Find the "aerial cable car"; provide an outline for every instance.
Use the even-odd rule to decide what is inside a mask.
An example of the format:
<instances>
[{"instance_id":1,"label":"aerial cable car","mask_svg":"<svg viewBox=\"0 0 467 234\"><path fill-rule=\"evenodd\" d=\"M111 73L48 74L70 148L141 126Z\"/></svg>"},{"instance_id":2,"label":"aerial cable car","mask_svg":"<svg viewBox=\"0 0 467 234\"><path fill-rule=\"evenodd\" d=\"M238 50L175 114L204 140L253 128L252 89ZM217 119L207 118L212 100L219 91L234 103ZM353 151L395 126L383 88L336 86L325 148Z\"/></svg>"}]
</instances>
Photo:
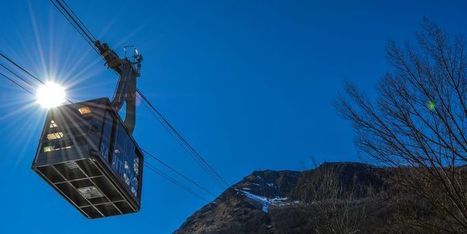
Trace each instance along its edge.
<instances>
[{"instance_id":1,"label":"aerial cable car","mask_svg":"<svg viewBox=\"0 0 467 234\"><path fill-rule=\"evenodd\" d=\"M97 218L137 212L140 208L142 185L144 155L132 135L135 126L136 104L136 80L140 73L142 57L135 48L133 58L121 58L105 43L95 41L94 44L106 62L107 66L119 74L119 81L112 100L102 98L64 105L49 110L45 122L35 157L31 168L84 215L89 218ZM123 121L118 114L124 103L126 104L125 117Z\"/></svg>"}]
</instances>

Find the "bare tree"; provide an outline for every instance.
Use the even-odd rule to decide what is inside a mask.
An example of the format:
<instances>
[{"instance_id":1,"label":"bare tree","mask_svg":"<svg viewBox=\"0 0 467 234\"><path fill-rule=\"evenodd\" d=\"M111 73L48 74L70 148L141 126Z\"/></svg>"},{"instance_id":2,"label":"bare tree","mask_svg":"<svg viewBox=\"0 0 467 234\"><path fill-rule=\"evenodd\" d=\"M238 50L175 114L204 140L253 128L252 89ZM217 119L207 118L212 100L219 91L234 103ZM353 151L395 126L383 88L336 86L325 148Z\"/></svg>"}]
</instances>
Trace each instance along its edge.
<instances>
[{"instance_id":1,"label":"bare tree","mask_svg":"<svg viewBox=\"0 0 467 234\"><path fill-rule=\"evenodd\" d=\"M312 193L315 197L315 201L314 205L318 206L325 218L320 226L324 229L322 230L314 230L318 233L348 233L346 234L358 233L367 215L365 204L362 200L364 200L355 198L353 189L350 191L346 191L340 183L331 168L324 171L319 184L314 185L315 191Z\"/></svg>"},{"instance_id":2,"label":"bare tree","mask_svg":"<svg viewBox=\"0 0 467 234\"><path fill-rule=\"evenodd\" d=\"M298 189L303 192L303 200L307 202L307 206L317 211L313 214L317 220L317 224L313 228L313 233L359 233L368 214L366 210L366 205L365 201L370 198L373 194L365 194L365 198L358 195L362 193L362 188L357 187L359 183L349 184L343 184L339 169L333 166L327 166L324 164L318 167L315 159L311 157L316 166L314 170L310 171L310 176L307 180L306 186Z\"/></svg>"},{"instance_id":3,"label":"bare tree","mask_svg":"<svg viewBox=\"0 0 467 234\"><path fill-rule=\"evenodd\" d=\"M399 167L401 171L398 182L408 192L418 195L430 202L440 222L423 223L421 227L452 232L467 232L467 150L466 122L467 110L467 76L467 54L465 48L465 37L461 35L452 37L446 34L441 28L425 19L422 23L422 30L416 34L417 39L415 45L408 43L401 48L391 41L387 47L387 58L393 69L379 81L377 99L372 101L350 83L345 85L345 95L341 95L335 104L343 117L352 121L356 134L356 143L365 153L387 165Z\"/></svg>"}]
</instances>

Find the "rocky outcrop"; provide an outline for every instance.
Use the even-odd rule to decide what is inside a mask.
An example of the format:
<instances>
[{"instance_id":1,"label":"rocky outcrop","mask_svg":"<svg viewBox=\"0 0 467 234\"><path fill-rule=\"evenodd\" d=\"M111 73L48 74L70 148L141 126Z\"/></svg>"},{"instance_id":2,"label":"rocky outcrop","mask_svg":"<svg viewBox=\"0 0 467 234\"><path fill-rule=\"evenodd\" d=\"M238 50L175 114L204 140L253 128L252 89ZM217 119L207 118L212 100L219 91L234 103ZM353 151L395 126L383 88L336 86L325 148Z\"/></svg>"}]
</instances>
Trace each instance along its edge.
<instances>
[{"instance_id":1,"label":"rocky outcrop","mask_svg":"<svg viewBox=\"0 0 467 234\"><path fill-rule=\"evenodd\" d=\"M256 171L225 191L214 201L205 206L190 217L186 221L175 233L383 233L406 232L409 228L401 224L400 219L407 213L416 212L415 216L425 219L430 219L430 205L406 195L400 196L395 185L391 182L392 168L380 168L365 164L357 163L325 163L314 169L302 172L294 171Z\"/></svg>"}]
</instances>

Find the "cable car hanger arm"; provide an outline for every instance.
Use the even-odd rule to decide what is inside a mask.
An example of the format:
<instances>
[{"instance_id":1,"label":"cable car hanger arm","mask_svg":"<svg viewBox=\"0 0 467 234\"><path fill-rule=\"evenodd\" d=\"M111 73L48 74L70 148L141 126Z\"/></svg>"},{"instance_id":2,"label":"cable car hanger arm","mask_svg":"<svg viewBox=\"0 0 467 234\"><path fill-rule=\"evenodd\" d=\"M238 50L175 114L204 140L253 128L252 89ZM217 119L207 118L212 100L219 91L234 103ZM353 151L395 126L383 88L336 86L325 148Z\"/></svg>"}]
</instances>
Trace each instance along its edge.
<instances>
[{"instance_id":1,"label":"cable car hanger arm","mask_svg":"<svg viewBox=\"0 0 467 234\"><path fill-rule=\"evenodd\" d=\"M101 43L100 41L96 40L94 44L105 61L107 66L119 74L119 81L112 100L112 108L118 113L122 107L124 102L126 102L126 107L124 124L130 133L130 135L133 131L135 126L136 104L136 79L140 74L142 55L138 54L135 49L134 61L131 61L127 58L121 58L109 47L107 43Z\"/></svg>"}]
</instances>

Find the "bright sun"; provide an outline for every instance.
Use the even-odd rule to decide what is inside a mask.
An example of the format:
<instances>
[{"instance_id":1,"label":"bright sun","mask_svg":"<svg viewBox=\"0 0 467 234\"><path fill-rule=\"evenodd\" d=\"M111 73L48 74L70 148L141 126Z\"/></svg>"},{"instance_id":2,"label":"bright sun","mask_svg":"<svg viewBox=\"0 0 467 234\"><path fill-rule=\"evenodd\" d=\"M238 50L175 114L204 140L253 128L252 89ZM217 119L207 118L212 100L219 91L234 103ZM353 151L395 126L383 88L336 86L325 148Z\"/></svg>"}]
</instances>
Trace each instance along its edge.
<instances>
[{"instance_id":1,"label":"bright sun","mask_svg":"<svg viewBox=\"0 0 467 234\"><path fill-rule=\"evenodd\" d=\"M52 82L48 82L38 87L36 94L36 98L37 102L38 103L43 107L48 109L51 108L56 107L64 103L66 99L66 95L65 90L62 86L56 83Z\"/></svg>"}]
</instances>

